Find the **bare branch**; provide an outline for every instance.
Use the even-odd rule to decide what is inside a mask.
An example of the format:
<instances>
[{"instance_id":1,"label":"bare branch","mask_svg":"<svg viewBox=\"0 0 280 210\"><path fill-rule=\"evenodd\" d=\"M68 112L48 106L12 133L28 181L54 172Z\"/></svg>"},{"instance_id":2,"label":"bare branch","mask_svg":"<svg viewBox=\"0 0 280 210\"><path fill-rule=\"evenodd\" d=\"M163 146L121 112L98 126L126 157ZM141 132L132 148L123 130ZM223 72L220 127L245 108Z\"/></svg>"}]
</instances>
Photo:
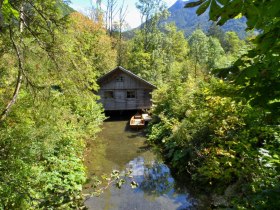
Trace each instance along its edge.
<instances>
[{"instance_id":1,"label":"bare branch","mask_svg":"<svg viewBox=\"0 0 280 210\"><path fill-rule=\"evenodd\" d=\"M15 88L12 99L10 101L7 105L5 109L3 111L0 116L0 122L4 121L11 108L14 104L15 103L19 93L23 78L23 65L24 65L22 56L20 51L14 40L13 35L13 31L12 33L11 25L9 29L10 33L10 38L12 42L14 49L15 49L18 60L18 73L17 80ZM20 29L21 33L23 29L22 28L22 22L21 24Z\"/></svg>"}]
</instances>

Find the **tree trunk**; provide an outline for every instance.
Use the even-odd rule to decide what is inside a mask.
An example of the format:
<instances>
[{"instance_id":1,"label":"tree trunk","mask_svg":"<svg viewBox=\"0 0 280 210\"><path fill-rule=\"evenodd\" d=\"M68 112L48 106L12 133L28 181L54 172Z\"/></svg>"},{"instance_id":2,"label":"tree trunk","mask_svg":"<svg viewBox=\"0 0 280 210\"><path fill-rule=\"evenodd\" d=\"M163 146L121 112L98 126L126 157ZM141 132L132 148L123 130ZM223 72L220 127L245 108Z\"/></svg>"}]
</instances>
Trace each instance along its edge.
<instances>
[{"instance_id":1,"label":"tree trunk","mask_svg":"<svg viewBox=\"0 0 280 210\"><path fill-rule=\"evenodd\" d=\"M5 108L2 112L0 116L0 122L5 120L7 116L10 111L11 107L14 105L19 94L19 93L23 78L23 69L24 67L23 54L22 50L18 47L13 37L12 27L10 25L10 38L11 40L18 59L18 73L17 80L14 92L12 98L9 102ZM20 23L19 27L20 33L20 46L22 45L23 41L22 35L24 24L24 19L23 6L21 6L20 13Z\"/></svg>"},{"instance_id":2,"label":"tree trunk","mask_svg":"<svg viewBox=\"0 0 280 210\"><path fill-rule=\"evenodd\" d=\"M5 0L0 0L0 33L1 31L3 26L4 20L2 10L3 1Z\"/></svg>"}]
</instances>

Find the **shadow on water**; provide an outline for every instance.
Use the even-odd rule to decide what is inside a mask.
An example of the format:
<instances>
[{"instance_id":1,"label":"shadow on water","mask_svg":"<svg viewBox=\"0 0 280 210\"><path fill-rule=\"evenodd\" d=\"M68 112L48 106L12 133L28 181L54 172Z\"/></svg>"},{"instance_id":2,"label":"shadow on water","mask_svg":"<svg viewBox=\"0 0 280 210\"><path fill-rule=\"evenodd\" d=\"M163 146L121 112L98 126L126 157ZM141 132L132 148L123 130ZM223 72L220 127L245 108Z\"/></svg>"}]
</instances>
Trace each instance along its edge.
<instances>
[{"instance_id":1,"label":"shadow on water","mask_svg":"<svg viewBox=\"0 0 280 210\"><path fill-rule=\"evenodd\" d=\"M89 148L85 157L85 163L88 169L88 175L89 179L94 175L100 176L104 173L109 174L113 169L123 171L127 168L131 168L133 172L132 174L135 180L139 185L137 189L132 189L129 184L124 185L121 189L117 189L113 186L108 189L99 197L92 197L84 203L89 209L100 210L116 210L120 209L125 210L174 210L189 209L192 205L187 192L181 190L178 192L176 188L178 184L171 175L170 170L167 165L163 164L161 160L152 152L150 147L146 143L145 133L141 130L137 131L130 129L128 121L135 112L123 116L114 115L105 121L102 132L99 134L97 139L88 145ZM90 183L84 187L84 193L90 193L91 189Z\"/></svg>"},{"instance_id":2,"label":"shadow on water","mask_svg":"<svg viewBox=\"0 0 280 210\"><path fill-rule=\"evenodd\" d=\"M105 122L112 121L121 121L128 120L139 111L135 110L126 110L124 111L105 111L105 116L107 117L107 121L106 119Z\"/></svg>"},{"instance_id":3,"label":"shadow on water","mask_svg":"<svg viewBox=\"0 0 280 210\"><path fill-rule=\"evenodd\" d=\"M143 145L145 146L141 146L137 149L137 153L142 153L148 151L152 149L151 146L147 145Z\"/></svg>"}]
</instances>

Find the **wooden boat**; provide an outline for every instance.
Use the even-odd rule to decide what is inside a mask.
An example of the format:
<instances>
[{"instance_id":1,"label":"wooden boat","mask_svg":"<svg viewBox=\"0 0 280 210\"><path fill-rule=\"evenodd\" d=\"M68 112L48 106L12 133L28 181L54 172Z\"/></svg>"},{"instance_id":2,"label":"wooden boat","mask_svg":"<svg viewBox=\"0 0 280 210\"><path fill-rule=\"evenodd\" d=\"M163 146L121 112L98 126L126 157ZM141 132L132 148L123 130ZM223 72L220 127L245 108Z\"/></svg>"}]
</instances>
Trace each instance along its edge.
<instances>
[{"instance_id":1,"label":"wooden boat","mask_svg":"<svg viewBox=\"0 0 280 210\"><path fill-rule=\"evenodd\" d=\"M132 116L130 120L130 127L134 129L140 129L145 127L145 121L142 116L141 114L137 114L133 116Z\"/></svg>"}]
</instances>

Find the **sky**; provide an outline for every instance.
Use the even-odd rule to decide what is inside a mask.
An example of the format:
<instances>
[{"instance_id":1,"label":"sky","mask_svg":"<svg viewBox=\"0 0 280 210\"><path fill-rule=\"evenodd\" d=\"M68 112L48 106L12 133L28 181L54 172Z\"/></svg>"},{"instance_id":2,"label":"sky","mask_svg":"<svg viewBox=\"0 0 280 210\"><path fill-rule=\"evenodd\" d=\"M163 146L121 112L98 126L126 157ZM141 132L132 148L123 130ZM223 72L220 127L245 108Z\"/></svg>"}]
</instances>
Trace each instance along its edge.
<instances>
[{"instance_id":1,"label":"sky","mask_svg":"<svg viewBox=\"0 0 280 210\"><path fill-rule=\"evenodd\" d=\"M125 5L128 5L128 8L126 17L126 21L132 29L139 26L141 22L140 18L140 14L135 5L138 0L124 0L125 1ZM91 6L91 2L95 3L95 0L71 0L72 3L70 5L71 7L80 12L85 13ZM166 1L167 7L173 6L172 5L177 1L175 0L164 0L165 3ZM121 5L123 0L122 0L117 0L119 5ZM104 4L106 1L107 0L103 0Z\"/></svg>"}]
</instances>

